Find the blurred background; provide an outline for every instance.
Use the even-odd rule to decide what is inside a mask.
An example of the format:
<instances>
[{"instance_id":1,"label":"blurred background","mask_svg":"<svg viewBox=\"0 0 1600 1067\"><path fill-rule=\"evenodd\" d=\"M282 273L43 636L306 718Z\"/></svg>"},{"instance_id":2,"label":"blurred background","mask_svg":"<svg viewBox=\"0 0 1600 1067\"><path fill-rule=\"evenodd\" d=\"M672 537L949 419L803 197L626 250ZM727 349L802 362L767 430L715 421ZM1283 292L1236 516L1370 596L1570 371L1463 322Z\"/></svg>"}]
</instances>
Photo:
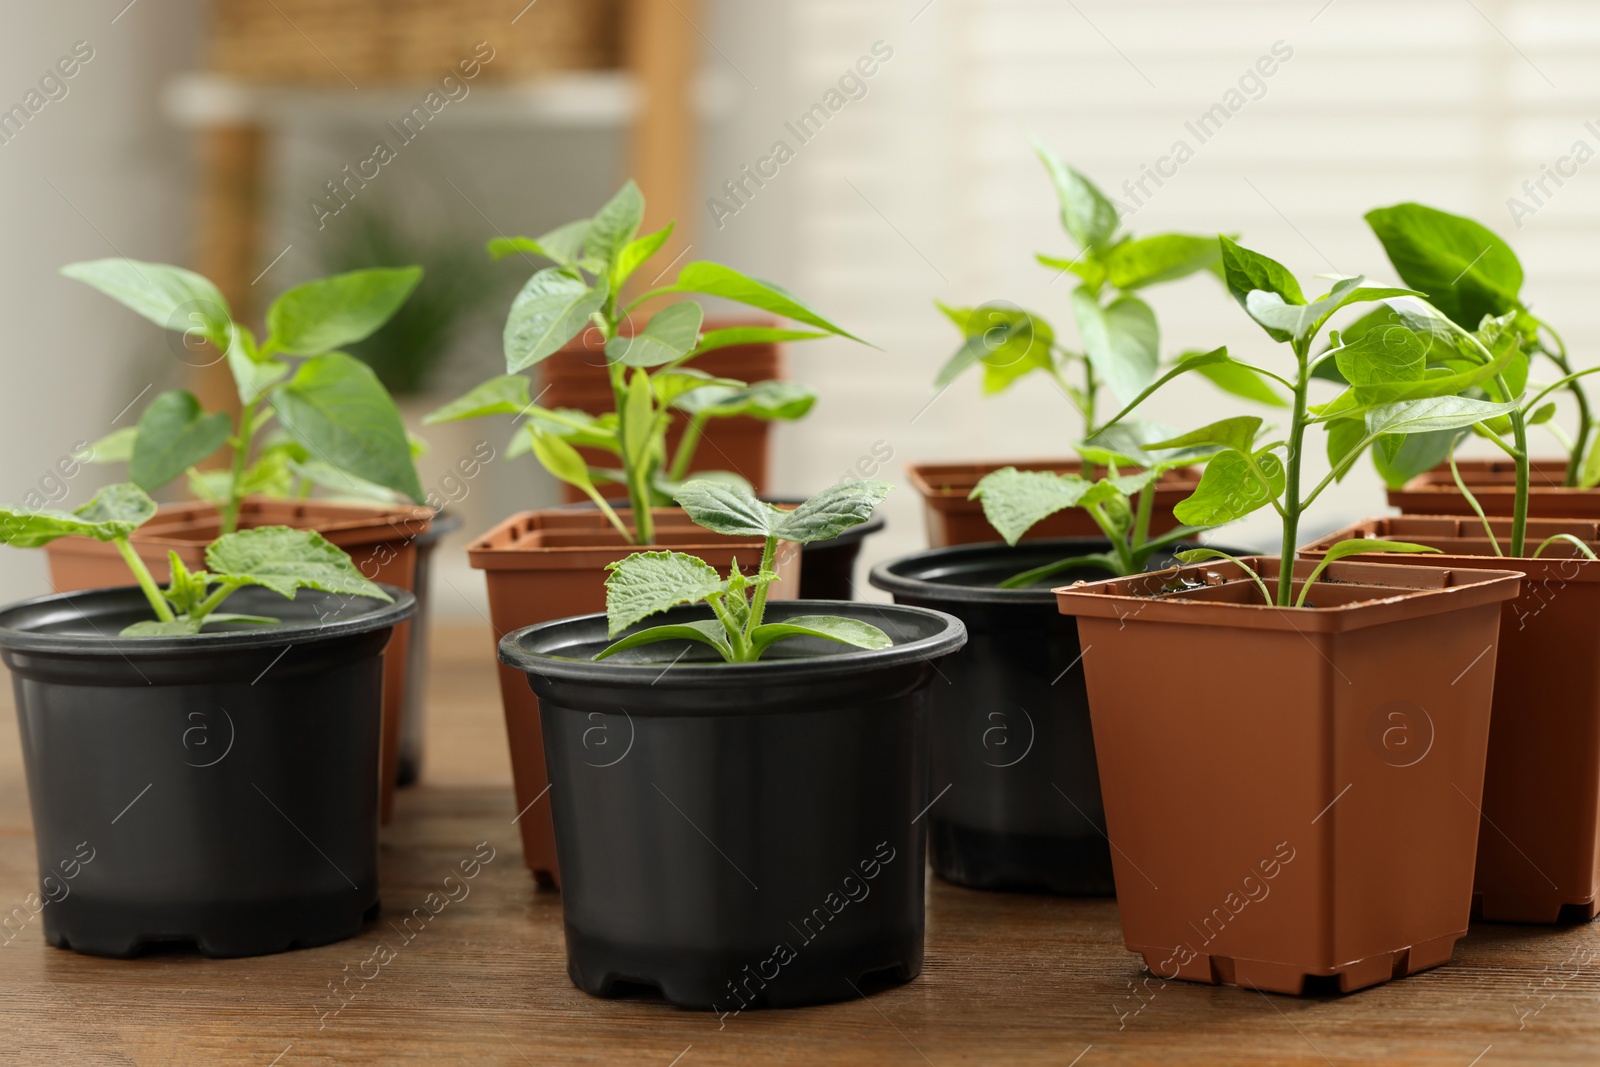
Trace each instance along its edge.
<instances>
[{"instance_id":1,"label":"blurred background","mask_svg":"<svg viewBox=\"0 0 1600 1067\"><path fill-rule=\"evenodd\" d=\"M975 373L936 394L929 383L959 338L933 304L1010 300L1042 315L1075 348L1067 282L1034 262L1034 252L1071 257L1051 187L1025 140L1031 131L1127 206L1134 233L1228 231L1300 274L1355 273L1394 280L1361 216L1368 208L1414 199L1477 218L1513 242L1529 273L1523 294L1562 331L1581 367L1600 335L1600 258L1591 253L1600 211L1600 78L1590 58L1600 38L1600 7L1568 0L663 0L84 0L9 8L0 43L0 301L0 499L78 506L120 467L59 475L59 460L132 419L162 388L215 386L178 341L56 272L66 262L117 255L183 264L213 276L239 311L257 315L282 288L338 268L419 261L430 271L402 329L366 350L412 421L501 367L499 327L526 265L488 263L482 244L496 234L534 234L594 211L630 173L641 181L655 225L677 216L681 227L665 254L715 259L781 283L883 351L828 340L792 348L787 371L822 397L807 420L775 427L772 489L801 496L856 472L901 485L885 506L889 530L866 543L865 564L924 546L920 503L902 476L906 461L1064 456L1078 428L1072 408L1043 377L985 399ZM501 454L464 488L456 547L511 512L556 501L557 489L529 457L502 459L510 422L430 429L422 480L431 489L484 439ZM1149 293L1162 322L1164 355L1225 344L1254 363L1286 359L1205 274ZM1152 401L1151 417L1185 427L1251 409L1200 382ZM1382 509L1381 484L1364 463L1328 498L1307 537ZM435 612L472 619L483 604L483 580L450 548L440 553ZM0 553L0 600L48 592L41 553ZM725 189L784 141L792 151L775 176L734 200ZM804 140L790 126L833 91L843 102ZM1225 535L1231 544L1271 545L1274 527L1260 516ZM372 178L348 181L381 141L394 149ZM1182 141L1190 152L1159 182L1145 176ZM1198 118L1221 103L1228 117L1199 130ZM419 106L428 121L396 129Z\"/></svg>"}]
</instances>

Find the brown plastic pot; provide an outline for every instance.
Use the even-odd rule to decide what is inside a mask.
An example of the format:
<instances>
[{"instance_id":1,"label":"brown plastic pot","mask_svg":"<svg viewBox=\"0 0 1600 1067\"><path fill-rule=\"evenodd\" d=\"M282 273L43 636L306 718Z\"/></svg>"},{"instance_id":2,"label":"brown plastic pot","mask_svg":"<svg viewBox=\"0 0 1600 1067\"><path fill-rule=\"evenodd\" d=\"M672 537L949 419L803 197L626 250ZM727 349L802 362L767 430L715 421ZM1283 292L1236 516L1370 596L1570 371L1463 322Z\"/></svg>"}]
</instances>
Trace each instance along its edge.
<instances>
[{"instance_id":1,"label":"brown plastic pot","mask_svg":"<svg viewBox=\"0 0 1600 1067\"><path fill-rule=\"evenodd\" d=\"M520 513L508 518L468 546L470 565L485 572L497 661L500 638L516 630L547 621L605 611L606 566L634 552L670 550L689 553L724 571L736 558L746 572L756 569L763 549L762 541L721 536L693 525L680 509L655 509L656 537L650 546L628 546L598 511L555 508ZM550 805L539 803L549 786L538 704L524 672L501 662L498 670L513 770L515 795L525 863L539 885L559 886L559 872ZM801 553L780 551L775 567L782 579L771 587L771 600L795 599L798 593ZM631 521L631 510L617 509L624 522Z\"/></svg>"},{"instance_id":2,"label":"brown plastic pot","mask_svg":"<svg viewBox=\"0 0 1600 1067\"><path fill-rule=\"evenodd\" d=\"M1524 576L1520 596L1503 604L1474 890L1474 916L1489 921L1552 923L1561 920L1587 921L1595 917L1600 900L1600 563L1580 557L1573 545L1557 542L1540 559L1496 557L1478 518L1404 516L1368 519L1325 537L1302 551L1316 557L1337 541L1355 537L1410 541L1438 548L1443 555L1369 554L1352 559L1481 570L1515 570ZM1554 534L1571 534L1592 545L1600 541L1600 522L1531 519L1528 544L1536 546ZM1509 520L1493 523L1503 546L1509 535Z\"/></svg>"},{"instance_id":3,"label":"brown plastic pot","mask_svg":"<svg viewBox=\"0 0 1600 1067\"><path fill-rule=\"evenodd\" d=\"M1514 572L1338 562L1313 589L1313 607L1286 610L1263 604L1258 590L1234 563L1205 564L1057 589L1060 611L1077 617L1125 944L1161 978L1231 984L1291 994L1334 987L1347 992L1445 963L1468 926L1501 603L1516 596L1522 578ZM1280 570L1277 559L1246 560L1272 583ZM1294 574L1308 576L1315 561L1300 560Z\"/></svg>"},{"instance_id":4,"label":"brown plastic pot","mask_svg":"<svg viewBox=\"0 0 1600 1067\"><path fill-rule=\"evenodd\" d=\"M1083 465L1079 460L1043 459L973 463L940 463L906 464L907 478L923 499L930 548L999 541L1000 537L984 516L981 501L968 498L982 477L1011 465L1023 470L1046 470L1059 474L1083 474ZM1193 493L1199 481L1199 471L1180 469L1165 473L1157 483L1150 533L1164 533L1181 525L1173 514L1173 507ZM1104 533L1087 513L1076 508L1062 510L1035 525L1021 539L1030 540L1075 537L1104 538Z\"/></svg>"},{"instance_id":5,"label":"brown plastic pot","mask_svg":"<svg viewBox=\"0 0 1600 1067\"><path fill-rule=\"evenodd\" d=\"M416 565L416 539L429 530L434 512L426 507L353 505L310 500L278 500L254 497L245 499L239 515L239 529L278 525L314 530L350 554L353 562L368 579L414 592ZM158 582L170 581L169 551L176 551L186 569L203 568L206 546L220 534L220 521L216 506L198 502L164 505L129 540ZM401 723L412 621L397 624L384 656L380 810L382 822L390 821L398 772ZM57 592L125 585L130 581L127 567L114 545L82 537L66 537L45 545L52 585Z\"/></svg>"},{"instance_id":6,"label":"brown plastic pot","mask_svg":"<svg viewBox=\"0 0 1600 1067\"><path fill-rule=\"evenodd\" d=\"M540 365L541 405L548 408L573 408L596 416L616 409L603 344L598 330L590 328ZM728 470L743 476L759 495L767 491L770 422L744 416L709 420L690 467L691 471ZM714 376L753 382L783 377L783 363L780 345L769 343L732 346L695 358L692 368ZM616 457L596 449L578 449L592 467L612 468L617 465ZM706 322L704 330L773 325L770 321L735 320ZM674 454L686 424L686 417L675 418L667 433L668 455ZM608 499L627 499L625 487L609 483L597 486ZM571 503L588 499L580 490L562 483L563 499Z\"/></svg>"},{"instance_id":7,"label":"brown plastic pot","mask_svg":"<svg viewBox=\"0 0 1600 1067\"><path fill-rule=\"evenodd\" d=\"M1563 485L1567 469L1566 459L1530 460L1529 516L1541 518L1600 518L1600 489L1569 488ZM1469 503L1457 488L1448 464L1414 477L1401 488L1388 490L1388 502L1408 515L1437 516L1470 516L1474 514ZM1512 515L1515 497L1515 464L1509 460L1457 460L1457 466L1463 480L1488 515Z\"/></svg>"}]
</instances>

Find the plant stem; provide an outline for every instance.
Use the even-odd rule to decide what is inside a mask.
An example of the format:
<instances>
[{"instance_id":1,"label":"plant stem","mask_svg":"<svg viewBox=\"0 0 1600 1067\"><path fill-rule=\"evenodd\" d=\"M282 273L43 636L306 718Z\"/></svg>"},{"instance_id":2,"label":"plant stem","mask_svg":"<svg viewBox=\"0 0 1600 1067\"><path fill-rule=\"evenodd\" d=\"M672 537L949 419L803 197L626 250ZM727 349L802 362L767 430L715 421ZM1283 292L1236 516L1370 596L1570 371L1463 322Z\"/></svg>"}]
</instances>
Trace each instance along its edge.
<instances>
[{"instance_id":1,"label":"plant stem","mask_svg":"<svg viewBox=\"0 0 1600 1067\"><path fill-rule=\"evenodd\" d=\"M126 538L115 538L114 542L127 565L134 575L138 584L149 602L159 621L166 622L174 621L175 617L165 597L142 560Z\"/></svg>"},{"instance_id":2,"label":"plant stem","mask_svg":"<svg viewBox=\"0 0 1600 1067\"><path fill-rule=\"evenodd\" d=\"M755 581L756 587L742 636L748 641L749 635L762 624L769 586L774 577L769 579L777 545L777 538L769 535L766 539L759 569Z\"/></svg>"},{"instance_id":3,"label":"plant stem","mask_svg":"<svg viewBox=\"0 0 1600 1067\"><path fill-rule=\"evenodd\" d=\"M1095 425L1096 413L1096 395L1097 385L1092 364L1086 355L1084 359L1085 381L1083 413L1085 424L1085 439L1092 437L1099 431Z\"/></svg>"},{"instance_id":4,"label":"plant stem","mask_svg":"<svg viewBox=\"0 0 1600 1067\"><path fill-rule=\"evenodd\" d=\"M1132 534L1132 548L1135 553L1144 547L1148 539L1153 515L1154 498L1156 494L1156 482L1152 483L1139 492L1135 510L1135 521Z\"/></svg>"},{"instance_id":5,"label":"plant stem","mask_svg":"<svg viewBox=\"0 0 1600 1067\"><path fill-rule=\"evenodd\" d=\"M1091 504L1085 509L1100 528L1110 543L1116 560L1120 568L1120 574L1125 576L1136 573L1138 569L1134 561L1132 552L1127 542L1106 516L1101 506L1097 504Z\"/></svg>"},{"instance_id":6,"label":"plant stem","mask_svg":"<svg viewBox=\"0 0 1600 1067\"><path fill-rule=\"evenodd\" d=\"M236 427L236 432L230 443L233 451L227 501L221 512L220 534L228 534L236 531L243 496L240 491L243 473L253 435L253 426L256 402L252 401L241 410Z\"/></svg>"},{"instance_id":7,"label":"plant stem","mask_svg":"<svg viewBox=\"0 0 1600 1067\"><path fill-rule=\"evenodd\" d=\"M749 646L744 634L736 624L721 601L720 595L707 600L708 605L721 623L728 638L732 654L731 662L750 662Z\"/></svg>"},{"instance_id":8,"label":"plant stem","mask_svg":"<svg viewBox=\"0 0 1600 1067\"><path fill-rule=\"evenodd\" d=\"M240 587L239 583L225 580L199 604L193 607L188 614L191 619L200 620L218 608L225 599Z\"/></svg>"},{"instance_id":9,"label":"plant stem","mask_svg":"<svg viewBox=\"0 0 1600 1067\"><path fill-rule=\"evenodd\" d=\"M1286 481L1282 522L1283 531L1277 592L1277 606L1291 607L1298 534L1298 525L1303 508L1300 496L1302 454L1307 412L1309 382L1308 365L1309 338L1293 343L1297 366L1292 419L1287 447Z\"/></svg>"},{"instance_id":10,"label":"plant stem","mask_svg":"<svg viewBox=\"0 0 1600 1067\"><path fill-rule=\"evenodd\" d=\"M687 474L705 427L707 416L699 413L691 418L685 428L669 471L669 478L675 482L682 481Z\"/></svg>"},{"instance_id":11,"label":"plant stem","mask_svg":"<svg viewBox=\"0 0 1600 1067\"><path fill-rule=\"evenodd\" d=\"M1524 554L1529 503L1530 465L1528 454L1525 417L1519 409L1510 413L1513 430L1515 447L1518 454L1515 460L1516 470L1516 488L1510 550L1511 557L1520 557ZM1569 472L1573 466L1569 463Z\"/></svg>"},{"instance_id":12,"label":"plant stem","mask_svg":"<svg viewBox=\"0 0 1600 1067\"><path fill-rule=\"evenodd\" d=\"M1575 379L1566 383L1577 403L1580 421L1578 435L1570 451L1564 485L1568 487L1576 487L1579 483L1579 477L1586 457L1588 441L1592 430L1592 423L1588 398L1585 388ZM1560 335L1546 323L1538 323L1548 332L1556 343L1557 352L1546 352L1566 377L1572 375L1566 347Z\"/></svg>"},{"instance_id":13,"label":"plant stem","mask_svg":"<svg viewBox=\"0 0 1600 1067\"><path fill-rule=\"evenodd\" d=\"M1117 560L1108 554L1093 554L1062 559L1012 576L997 584L997 588L1006 589L1023 588L1061 572L1082 567L1099 567L1116 576L1121 576Z\"/></svg>"}]
</instances>

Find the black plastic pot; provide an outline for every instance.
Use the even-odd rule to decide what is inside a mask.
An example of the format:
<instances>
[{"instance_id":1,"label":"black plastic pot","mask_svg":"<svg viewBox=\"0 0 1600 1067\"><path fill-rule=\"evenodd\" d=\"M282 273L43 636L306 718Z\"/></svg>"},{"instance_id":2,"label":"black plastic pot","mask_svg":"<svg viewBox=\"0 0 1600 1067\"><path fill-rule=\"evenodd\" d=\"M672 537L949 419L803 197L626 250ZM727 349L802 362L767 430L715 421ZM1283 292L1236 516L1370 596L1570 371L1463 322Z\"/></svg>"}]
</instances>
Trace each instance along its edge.
<instances>
[{"instance_id":1,"label":"black plastic pot","mask_svg":"<svg viewBox=\"0 0 1600 1067\"><path fill-rule=\"evenodd\" d=\"M275 616L283 623L176 638L119 638L123 626L151 616L142 593L133 587L43 597L0 610L0 656L12 674L40 868L43 929L49 943L89 953L125 957L161 942L187 942L208 956L246 956L326 943L355 935L378 908L377 848L382 652L393 627L415 612L411 594L386 586L396 603L303 591L291 602L263 588L243 589L228 600L228 611Z\"/></svg>"},{"instance_id":2,"label":"black plastic pot","mask_svg":"<svg viewBox=\"0 0 1600 1067\"><path fill-rule=\"evenodd\" d=\"M431 565L435 549L443 538L461 527L463 518L453 511L442 510L436 513L427 531L415 538L416 560L413 588L417 606L406 668L405 700L402 709L400 745L396 785L407 788L419 779L422 763L431 612Z\"/></svg>"},{"instance_id":3,"label":"black plastic pot","mask_svg":"<svg viewBox=\"0 0 1600 1067\"><path fill-rule=\"evenodd\" d=\"M897 641L893 648L867 652L813 639L782 641L758 664L723 665L706 645L672 642L646 646L595 664L588 659L607 644L604 615L583 616L519 630L501 640L501 659L524 671L539 698L563 891L569 974L579 988L602 997L653 986L675 1005L727 1012L839 1000L916 977L923 963L924 851L919 817L926 803L926 694L939 662L966 641L962 622L943 613L885 605L793 601L769 603L767 621L825 612L871 621ZM642 625L711 618L703 604L652 617Z\"/></svg>"},{"instance_id":4,"label":"black plastic pot","mask_svg":"<svg viewBox=\"0 0 1600 1067\"><path fill-rule=\"evenodd\" d=\"M800 546L802 557L799 599L812 600L851 600L855 598L855 567L864 539L885 529L886 521L881 515L874 514L868 521L843 532L837 537ZM800 504L805 498L797 497L765 498L772 504ZM562 506L593 509L595 505L590 500Z\"/></svg>"},{"instance_id":5,"label":"black plastic pot","mask_svg":"<svg viewBox=\"0 0 1600 1067\"><path fill-rule=\"evenodd\" d=\"M897 603L941 610L962 619L969 633L968 646L947 661L931 688L929 793L937 798L927 817L933 872L947 881L976 888L1039 891L1076 896L1114 895L1114 884L1075 618L1060 614L1050 588L1110 576L1095 567L1064 572L1026 589L998 589L996 584L1013 575L1063 558L1108 550L1108 542L1085 538L954 546L882 562L871 571L870 584L892 593Z\"/></svg>"}]
</instances>

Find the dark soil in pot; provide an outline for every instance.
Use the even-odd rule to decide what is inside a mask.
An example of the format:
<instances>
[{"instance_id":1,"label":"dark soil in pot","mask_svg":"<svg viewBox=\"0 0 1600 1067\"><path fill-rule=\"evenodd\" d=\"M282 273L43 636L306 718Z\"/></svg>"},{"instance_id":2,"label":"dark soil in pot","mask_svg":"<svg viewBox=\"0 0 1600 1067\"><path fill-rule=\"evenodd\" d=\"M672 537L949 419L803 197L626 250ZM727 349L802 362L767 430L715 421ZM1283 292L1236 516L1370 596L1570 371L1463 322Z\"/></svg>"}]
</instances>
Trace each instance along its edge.
<instances>
[{"instance_id":1,"label":"dark soil in pot","mask_svg":"<svg viewBox=\"0 0 1600 1067\"><path fill-rule=\"evenodd\" d=\"M151 614L141 591L133 587L50 596L0 611L0 655L12 674L41 875L44 933L51 944L94 954L129 957L159 943L189 943L208 956L246 956L326 943L355 935L378 908L377 845L383 652L394 626L415 612L411 594L389 587L395 603L302 590L292 603L264 589L243 589L228 599L228 611L274 616L283 622L271 627L216 626L203 635L179 638L119 638L120 629Z\"/></svg>"},{"instance_id":2,"label":"dark soil in pot","mask_svg":"<svg viewBox=\"0 0 1600 1067\"><path fill-rule=\"evenodd\" d=\"M604 615L562 620L510 633L501 643L501 656L527 674L540 704L563 889L569 975L582 990L605 997L653 986L674 1004L723 1012L840 1000L916 977L923 963L924 853L919 818L926 804L926 692L945 658L966 640L961 621L940 613L888 605L772 602L766 620L826 612L871 621L895 638L893 648L867 652L811 639L781 642L758 664L725 665L704 645L671 642L635 649L597 664L587 659L606 645ZM651 618L643 626L711 617L698 605Z\"/></svg>"},{"instance_id":3,"label":"dark soil in pot","mask_svg":"<svg viewBox=\"0 0 1600 1067\"><path fill-rule=\"evenodd\" d=\"M935 874L950 882L982 889L1039 891L1078 896L1114 895L1114 882L1075 618L1061 615L1051 588L1080 580L1096 581L1110 576L1098 567L1063 572L1025 589L999 589L997 584L1013 575L1063 558L1108 550L1105 540L1071 538L938 548L880 564L872 570L871 584L893 594L897 603L943 610L963 620L970 636L966 647L943 664L931 687L930 795L939 797L927 814L930 857Z\"/></svg>"}]
</instances>

